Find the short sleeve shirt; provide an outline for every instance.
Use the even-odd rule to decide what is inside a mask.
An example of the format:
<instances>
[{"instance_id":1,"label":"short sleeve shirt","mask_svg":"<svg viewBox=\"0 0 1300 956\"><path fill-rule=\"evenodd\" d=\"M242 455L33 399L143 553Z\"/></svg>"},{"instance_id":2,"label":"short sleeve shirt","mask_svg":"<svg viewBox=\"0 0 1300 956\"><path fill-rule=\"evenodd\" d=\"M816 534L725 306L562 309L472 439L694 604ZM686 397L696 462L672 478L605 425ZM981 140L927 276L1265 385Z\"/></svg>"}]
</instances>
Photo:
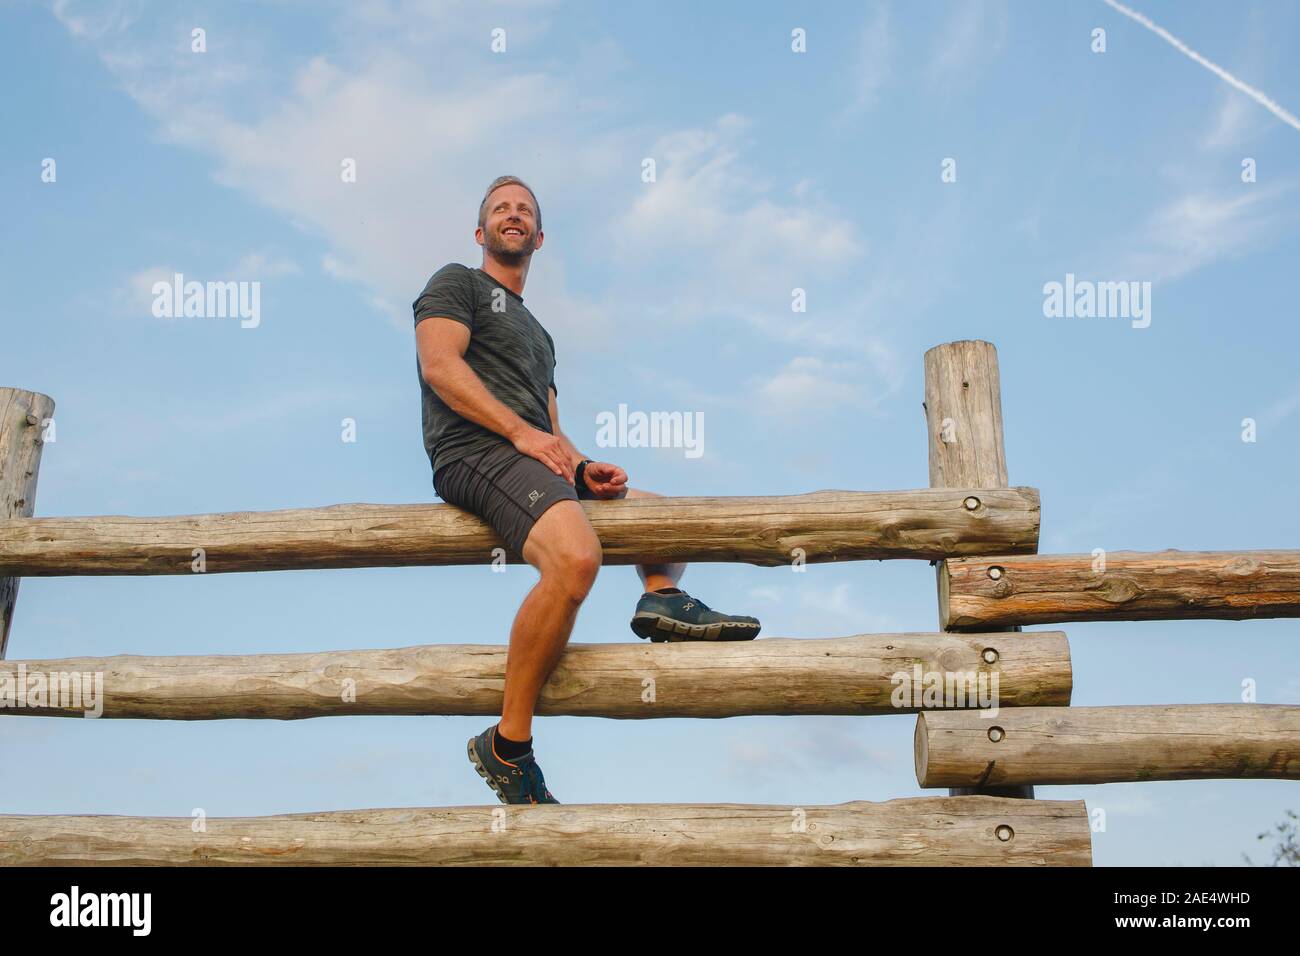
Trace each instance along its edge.
<instances>
[{"instance_id":1,"label":"short sleeve shirt","mask_svg":"<svg viewBox=\"0 0 1300 956\"><path fill-rule=\"evenodd\" d=\"M551 336L525 306L521 297L481 270L453 262L436 271L413 304L415 325L430 317L444 317L464 324L470 331L470 340L464 359L488 390L500 401L533 426L551 433L548 389L554 389L555 350ZM435 474L442 466L505 441L504 437L455 413L426 382L416 356L421 390L424 445Z\"/></svg>"}]
</instances>

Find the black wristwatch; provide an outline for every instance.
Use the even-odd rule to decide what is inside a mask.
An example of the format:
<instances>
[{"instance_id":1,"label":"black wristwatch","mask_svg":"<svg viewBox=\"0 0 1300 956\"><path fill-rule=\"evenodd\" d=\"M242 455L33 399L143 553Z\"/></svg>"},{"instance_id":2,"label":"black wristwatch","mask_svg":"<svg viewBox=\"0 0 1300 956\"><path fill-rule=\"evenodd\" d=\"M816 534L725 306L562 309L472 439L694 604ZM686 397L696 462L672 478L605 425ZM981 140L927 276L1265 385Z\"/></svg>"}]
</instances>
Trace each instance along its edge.
<instances>
[{"instance_id":1,"label":"black wristwatch","mask_svg":"<svg viewBox=\"0 0 1300 956\"><path fill-rule=\"evenodd\" d=\"M576 466L574 478L575 491L580 499L596 499L597 497L589 488L585 483L584 474L586 465L593 462L591 459L585 459Z\"/></svg>"}]
</instances>

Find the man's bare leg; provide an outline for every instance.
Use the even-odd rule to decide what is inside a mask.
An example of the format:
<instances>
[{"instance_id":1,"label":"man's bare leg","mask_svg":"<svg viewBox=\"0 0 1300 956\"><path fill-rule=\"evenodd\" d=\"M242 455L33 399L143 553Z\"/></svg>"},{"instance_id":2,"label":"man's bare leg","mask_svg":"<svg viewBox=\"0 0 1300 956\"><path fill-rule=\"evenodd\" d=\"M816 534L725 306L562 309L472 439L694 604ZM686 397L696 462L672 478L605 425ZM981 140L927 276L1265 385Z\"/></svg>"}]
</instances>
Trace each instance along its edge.
<instances>
[{"instance_id":1,"label":"man's bare leg","mask_svg":"<svg viewBox=\"0 0 1300 956\"><path fill-rule=\"evenodd\" d=\"M512 741L527 741L530 737L533 714L540 691L562 655L574 625L579 607L587 596L601 566L603 550L579 502L564 500L551 505L535 523L524 545L521 556L538 570L541 578L524 599L512 625L506 669L503 710L498 731Z\"/></svg>"},{"instance_id":2,"label":"man's bare leg","mask_svg":"<svg viewBox=\"0 0 1300 956\"><path fill-rule=\"evenodd\" d=\"M668 633L671 640L750 640L757 637L761 626L757 618L745 615L731 615L715 611L685 592L654 594L660 589L675 588L687 565L683 562L671 563L647 563L637 567L643 586L643 593L632 621L632 629L639 637L662 641ZM641 498L656 498L664 496L643 489L627 488L622 497Z\"/></svg>"},{"instance_id":3,"label":"man's bare leg","mask_svg":"<svg viewBox=\"0 0 1300 956\"><path fill-rule=\"evenodd\" d=\"M676 587L678 581L687 567L687 563L658 563L637 565L637 572L643 584L643 591L648 592L661 588ZM623 498L665 497L650 491L628 487Z\"/></svg>"}]
</instances>

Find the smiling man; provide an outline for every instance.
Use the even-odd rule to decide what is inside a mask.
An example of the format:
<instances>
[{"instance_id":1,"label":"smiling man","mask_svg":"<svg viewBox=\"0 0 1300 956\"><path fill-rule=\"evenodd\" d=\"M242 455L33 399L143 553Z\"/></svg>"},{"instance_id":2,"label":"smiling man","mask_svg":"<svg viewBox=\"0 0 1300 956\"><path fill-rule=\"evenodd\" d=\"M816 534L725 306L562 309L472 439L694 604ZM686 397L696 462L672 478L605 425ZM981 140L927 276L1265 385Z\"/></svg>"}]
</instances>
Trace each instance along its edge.
<instances>
[{"instance_id":1,"label":"smiling man","mask_svg":"<svg viewBox=\"0 0 1300 956\"><path fill-rule=\"evenodd\" d=\"M475 240L484 249L479 269L451 263L434 273L413 305L421 389L424 443L431 462L434 488L443 500L479 516L492 527L514 553L538 570L540 577L519 608L510 632L501 720L468 742L469 759L504 803L554 803L532 749L531 723L539 692L564 651L580 607L592 587L602 561L602 547L578 499L658 497L655 493L629 487L625 471L615 464L588 460L560 430L554 375L556 362L553 339L525 306L522 294L533 254L543 246L541 210L531 189L518 177L502 176L491 183L480 205ZM757 618L718 613L675 586L685 568L684 563L638 565L643 591L630 624L637 635L655 641L753 639L760 630Z\"/></svg>"}]
</instances>

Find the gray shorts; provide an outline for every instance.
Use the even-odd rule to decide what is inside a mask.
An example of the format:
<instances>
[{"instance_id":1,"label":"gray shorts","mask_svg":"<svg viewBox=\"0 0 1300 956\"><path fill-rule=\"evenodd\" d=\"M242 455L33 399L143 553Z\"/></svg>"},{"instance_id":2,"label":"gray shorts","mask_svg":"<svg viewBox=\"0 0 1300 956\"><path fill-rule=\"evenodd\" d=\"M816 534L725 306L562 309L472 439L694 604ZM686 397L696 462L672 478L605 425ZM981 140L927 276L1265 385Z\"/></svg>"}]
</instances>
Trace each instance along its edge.
<instances>
[{"instance_id":1,"label":"gray shorts","mask_svg":"<svg viewBox=\"0 0 1300 956\"><path fill-rule=\"evenodd\" d=\"M514 553L522 559L523 546L537 519L556 501L580 499L574 487L535 458L519 452L510 443L502 443L442 466L434 475L434 486L438 496L446 502L476 515L492 527Z\"/></svg>"}]
</instances>

